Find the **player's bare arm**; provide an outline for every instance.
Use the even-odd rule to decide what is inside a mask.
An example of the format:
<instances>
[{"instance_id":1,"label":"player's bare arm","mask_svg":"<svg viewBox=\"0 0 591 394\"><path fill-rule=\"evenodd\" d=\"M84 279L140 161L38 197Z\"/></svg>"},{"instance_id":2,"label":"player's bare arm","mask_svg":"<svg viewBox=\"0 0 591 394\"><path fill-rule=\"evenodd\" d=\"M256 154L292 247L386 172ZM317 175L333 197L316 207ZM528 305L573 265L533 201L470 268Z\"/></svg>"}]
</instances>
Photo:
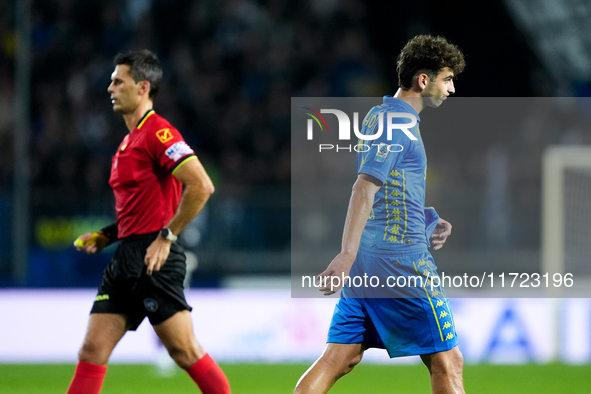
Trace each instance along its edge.
<instances>
[{"instance_id":1,"label":"player's bare arm","mask_svg":"<svg viewBox=\"0 0 591 394\"><path fill-rule=\"evenodd\" d=\"M214 187L212 182L202 165L198 159L192 159L183 164L174 174L177 179L185 185L179 205L175 214L166 226L171 230L173 234L178 235L193 219L203 208L210 196L214 191ZM148 248L145 258L145 263L147 267L147 274L151 275L154 270L158 271L168 257L170 251L171 241L166 239L159 235Z\"/></svg>"},{"instance_id":2,"label":"player's bare arm","mask_svg":"<svg viewBox=\"0 0 591 394\"><path fill-rule=\"evenodd\" d=\"M447 238L451 235L452 227L451 223L441 218L439 218L437 225L430 239L430 242L433 247L433 250L438 250L442 248L445 243Z\"/></svg>"},{"instance_id":3,"label":"player's bare arm","mask_svg":"<svg viewBox=\"0 0 591 394\"><path fill-rule=\"evenodd\" d=\"M348 274L357 254L362 234L374 203L374 199L375 193L382 187L382 182L372 176L364 174L360 174L353 186L343 232L341 252L334 258L325 271L319 274L317 278L324 277L340 276ZM335 293L340 288L325 286L318 289L325 295L330 295Z\"/></svg>"}]
</instances>

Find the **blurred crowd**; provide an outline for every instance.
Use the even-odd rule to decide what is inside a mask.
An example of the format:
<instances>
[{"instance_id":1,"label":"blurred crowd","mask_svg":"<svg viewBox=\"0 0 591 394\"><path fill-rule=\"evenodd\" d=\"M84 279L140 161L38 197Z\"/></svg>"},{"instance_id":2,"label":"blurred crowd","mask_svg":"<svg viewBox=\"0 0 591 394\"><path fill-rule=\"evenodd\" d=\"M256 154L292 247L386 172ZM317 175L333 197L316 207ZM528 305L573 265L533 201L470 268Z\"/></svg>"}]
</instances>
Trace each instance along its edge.
<instances>
[{"instance_id":1,"label":"blurred crowd","mask_svg":"<svg viewBox=\"0 0 591 394\"><path fill-rule=\"evenodd\" d=\"M375 21L388 22L391 18L370 2L358 0L201 0L46 0L33 2L32 23L33 30L31 164L31 189L33 217L95 212L112 213L113 203L108 183L111 157L127 130L119 115L113 113L107 92L115 54L133 49L149 48L158 54L164 69L164 80L154 109L177 127L196 151L221 195L242 198L264 190L283 188L289 202L290 168L290 97L368 97L394 93L397 87L392 56L411 35L428 31L428 19L409 19L391 31L389 23L382 26L391 36L378 32ZM541 152L549 143L590 143L588 120L574 123L567 109L553 108L567 122L556 129L543 120L550 114L544 107L531 108L531 121L523 123L516 133L498 133L498 138L474 145L457 142L451 145L433 134L431 147L446 146L445 150L430 149L430 191L434 202L457 206L458 215L472 221L481 211L482 223L488 223L487 216L502 217L483 197L487 187L497 191L496 200L510 198L514 207L508 214L515 223L531 223L534 216L539 224L539 202ZM16 38L13 1L0 3L0 212L2 196L9 196L15 159L12 146ZM488 70L474 70L479 54L467 36L460 46L467 54L467 75L457 85L476 88ZM538 229L533 225L520 236L504 235L503 239L527 239L527 245L538 245ZM472 244L473 225L464 226L465 238L460 244ZM531 210L523 220L513 219ZM492 245L501 242L492 235ZM473 204L473 211L465 212Z\"/></svg>"},{"instance_id":2,"label":"blurred crowd","mask_svg":"<svg viewBox=\"0 0 591 394\"><path fill-rule=\"evenodd\" d=\"M363 2L355 0L305 3L289 0L259 2L247 0L215 1L164 0L90 1L54 0L33 2L33 44L31 170L33 212L47 214L69 214L97 208L112 209L111 195L107 184L112 154L127 131L120 117L112 112L107 91L113 66L113 55L133 49L148 48L157 53L164 68L164 78L160 92L155 101L155 109L178 128L206 166L219 190L240 196L262 186L290 184L290 97L296 95L337 95L348 96L377 94L380 90L377 63L363 29L365 13ZM14 11L10 3L0 6L0 35L2 39L0 72L0 193L10 187L14 162L11 133L13 122L15 34Z\"/></svg>"}]
</instances>

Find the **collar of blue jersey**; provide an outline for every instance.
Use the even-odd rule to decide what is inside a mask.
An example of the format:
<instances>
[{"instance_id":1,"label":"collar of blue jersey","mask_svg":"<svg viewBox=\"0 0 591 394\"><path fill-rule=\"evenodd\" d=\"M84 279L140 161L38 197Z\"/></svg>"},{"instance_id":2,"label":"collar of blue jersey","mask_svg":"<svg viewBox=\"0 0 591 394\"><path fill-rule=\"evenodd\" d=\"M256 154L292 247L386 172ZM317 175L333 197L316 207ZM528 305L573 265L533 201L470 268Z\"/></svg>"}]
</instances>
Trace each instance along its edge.
<instances>
[{"instance_id":1,"label":"collar of blue jersey","mask_svg":"<svg viewBox=\"0 0 591 394\"><path fill-rule=\"evenodd\" d=\"M400 99L394 97L390 95L385 95L383 98L383 103L390 106L393 105L399 105L405 108L405 110L406 110L417 118L417 122L420 122L420 117L419 115L411 105Z\"/></svg>"}]
</instances>

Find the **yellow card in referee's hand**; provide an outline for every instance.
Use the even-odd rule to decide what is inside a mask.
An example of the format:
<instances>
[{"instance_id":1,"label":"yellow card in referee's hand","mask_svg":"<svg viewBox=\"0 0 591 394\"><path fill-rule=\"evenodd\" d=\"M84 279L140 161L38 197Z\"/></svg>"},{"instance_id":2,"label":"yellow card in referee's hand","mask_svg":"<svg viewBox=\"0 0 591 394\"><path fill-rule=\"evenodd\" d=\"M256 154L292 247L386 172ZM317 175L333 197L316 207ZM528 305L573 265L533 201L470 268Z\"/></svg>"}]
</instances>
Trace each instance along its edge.
<instances>
[{"instance_id":1,"label":"yellow card in referee's hand","mask_svg":"<svg viewBox=\"0 0 591 394\"><path fill-rule=\"evenodd\" d=\"M86 245L89 245L95 242L100 251L108 242L109 238L100 233L96 232L95 232L85 241L83 241L80 237L75 240L75 245L76 245L82 248Z\"/></svg>"}]
</instances>

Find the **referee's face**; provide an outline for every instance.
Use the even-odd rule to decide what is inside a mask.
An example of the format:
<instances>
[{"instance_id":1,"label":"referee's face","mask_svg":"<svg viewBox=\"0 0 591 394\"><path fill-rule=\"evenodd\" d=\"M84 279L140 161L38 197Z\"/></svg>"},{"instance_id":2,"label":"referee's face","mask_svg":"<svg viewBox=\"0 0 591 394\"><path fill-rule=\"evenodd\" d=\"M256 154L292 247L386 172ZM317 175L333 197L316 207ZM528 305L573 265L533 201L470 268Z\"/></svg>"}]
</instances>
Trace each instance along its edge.
<instances>
[{"instance_id":1,"label":"referee's face","mask_svg":"<svg viewBox=\"0 0 591 394\"><path fill-rule=\"evenodd\" d=\"M136 83L129 74L129 65L117 65L111 76L111 82L108 88L114 111L122 115L133 113L141 101L140 86L140 82Z\"/></svg>"}]
</instances>

